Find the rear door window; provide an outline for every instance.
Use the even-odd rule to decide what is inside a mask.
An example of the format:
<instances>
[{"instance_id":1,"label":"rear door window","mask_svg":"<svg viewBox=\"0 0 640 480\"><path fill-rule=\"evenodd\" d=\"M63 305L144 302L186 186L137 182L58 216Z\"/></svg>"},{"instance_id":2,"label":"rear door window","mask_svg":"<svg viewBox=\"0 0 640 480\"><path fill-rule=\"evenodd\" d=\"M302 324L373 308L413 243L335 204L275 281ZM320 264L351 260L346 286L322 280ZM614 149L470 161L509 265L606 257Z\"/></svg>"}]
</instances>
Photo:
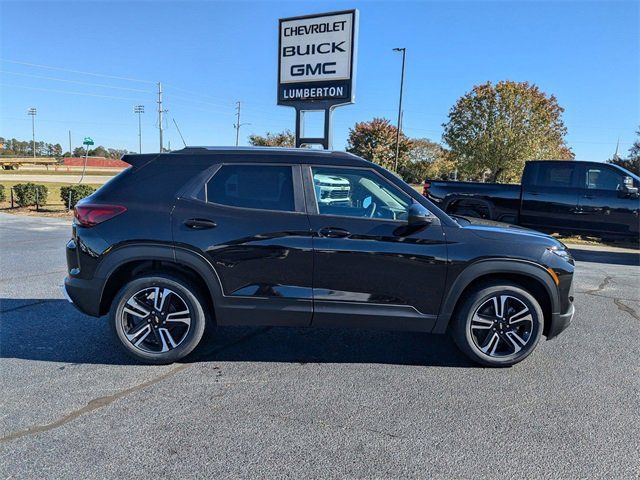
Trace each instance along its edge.
<instances>
[{"instance_id":1,"label":"rear door window","mask_svg":"<svg viewBox=\"0 0 640 480\"><path fill-rule=\"evenodd\" d=\"M536 180L536 185L543 187L568 188L573 186L575 171L575 165L569 162L565 165L561 164L550 165L538 164L538 174Z\"/></svg>"},{"instance_id":2,"label":"rear door window","mask_svg":"<svg viewBox=\"0 0 640 480\"><path fill-rule=\"evenodd\" d=\"M223 165L206 184L205 198L206 202L236 207L267 210L288 211L295 212L295 207L292 168L291 166L270 165Z\"/></svg>"}]
</instances>

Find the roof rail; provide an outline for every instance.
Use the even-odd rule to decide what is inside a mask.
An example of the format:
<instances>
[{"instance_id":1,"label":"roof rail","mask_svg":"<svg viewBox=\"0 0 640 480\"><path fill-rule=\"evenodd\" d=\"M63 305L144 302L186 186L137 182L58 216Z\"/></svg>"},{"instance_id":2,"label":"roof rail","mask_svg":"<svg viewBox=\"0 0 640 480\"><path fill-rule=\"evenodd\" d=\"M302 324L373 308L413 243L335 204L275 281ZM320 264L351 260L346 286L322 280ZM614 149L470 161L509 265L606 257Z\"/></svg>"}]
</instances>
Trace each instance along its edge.
<instances>
[{"instance_id":1,"label":"roof rail","mask_svg":"<svg viewBox=\"0 0 640 480\"><path fill-rule=\"evenodd\" d=\"M233 147L221 146L188 146L180 150L177 150L170 152L176 154L195 153L218 152L252 152L271 151L281 153L300 153L301 151L321 154L344 153L331 150L310 149L304 148L282 147L254 146Z\"/></svg>"}]
</instances>

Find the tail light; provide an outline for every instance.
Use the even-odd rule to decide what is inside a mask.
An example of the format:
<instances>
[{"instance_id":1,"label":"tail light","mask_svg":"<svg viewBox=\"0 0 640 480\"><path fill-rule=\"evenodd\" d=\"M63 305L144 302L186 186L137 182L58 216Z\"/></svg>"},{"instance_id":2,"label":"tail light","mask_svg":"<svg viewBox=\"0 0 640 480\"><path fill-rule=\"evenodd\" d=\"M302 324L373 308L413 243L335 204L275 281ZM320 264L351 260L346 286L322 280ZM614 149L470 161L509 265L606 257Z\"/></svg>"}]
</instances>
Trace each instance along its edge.
<instances>
[{"instance_id":1,"label":"tail light","mask_svg":"<svg viewBox=\"0 0 640 480\"><path fill-rule=\"evenodd\" d=\"M74 215L78 224L84 227L92 227L108 220L126 211L126 207L119 205L91 204L84 204L78 205L74 208Z\"/></svg>"},{"instance_id":2,"label":"tail light","mask_svg":"<svg viewBox=\"0 0 640 480\"><path fill-rule=\"evenodd\" d=\"M431 181L429 180L425 180L423 187L423 195L426 196L428 195L430 187L431 187Z\"/></svg>"}]
</instances>

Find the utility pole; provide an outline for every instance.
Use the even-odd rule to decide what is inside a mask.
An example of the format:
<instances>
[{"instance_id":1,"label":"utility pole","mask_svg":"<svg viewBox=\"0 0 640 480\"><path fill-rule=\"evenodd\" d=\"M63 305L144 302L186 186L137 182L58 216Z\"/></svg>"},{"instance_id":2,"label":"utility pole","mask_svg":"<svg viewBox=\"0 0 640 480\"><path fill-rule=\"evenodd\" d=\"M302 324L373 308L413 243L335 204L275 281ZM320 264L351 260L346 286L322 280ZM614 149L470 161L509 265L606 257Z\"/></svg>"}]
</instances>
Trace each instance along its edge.
<instances>
[{"instance_id":1,"label":"utility pole","mask_svg":"<svg viewBox=\"0 0 640 480\"><path fill-rule=\"evenodd\" d=\"M164 152L163 151L163 114L167 110L163 110L162 103L162 86L161 82L158 82L158 102L157 100L158 106L158 121L159 135L160 153Z\"/></svg>"},{"instance_id":2,"label":"utility pole","mask_svg":"<svg viewBox=\"0 0 640 480\"><path fill-rule=\"evenodd\" d=\"M134 113L138 114L139 122L139 134L138 132L139 140L139 151L140 155L142 153L142 149L141 144L142 144L141 139L141 116L144 112L144 105L138 105L134 106Z\"/></svg>"},{"instance_id":3,"label":"utility pole","mask_svg":"<svg viewBox=\"0 0 640 480\"><path fill-rule=\"evenodd\" d=\"M397 173L398 168L399 154L399 145L401 126L402 111L403 93L403 89L405 69L406 48L394 48L393 51L402 52L402 61L401 80L400 87L399 104L398 115L396 139L395 165L394 169Z\"/></svg>"},{"instance_id":4,"label":"utility pole","mask_svg":"<svg viewBox=\"0 0 640 480\"><path fill-rule=\"evenodd\" d=\"M28 111L28 116L29 114L32 118L32 142L33 158L37 157L36 156L35 137L35 117L37 113L37 109L35 107L31 107Z\"/></svg>"},{"instance_id":5,"label":"utility pole","mask_svg":"<svg viewBox=\"0 0 640 480\"><path fill-rule=\"evenodd\" d=\"M235 122L234 127L236 130L236 140L235 145L238 146L239 144L239 137L240 127L246 125L252 125L249 123L241 123L240 120L240 116L241 102L237 100L236 105L236 124Z\"/></svg>"},{"instance_id":6,"label":"utility pole","mask_svg":"<svg viewBox=\"0 0 640 480\"><path fill-rule=\"evenodd\" d=\"M69 156L72 157L73 157L72 147L71 130L69 130Z\"/></svg>"}]
</instances>

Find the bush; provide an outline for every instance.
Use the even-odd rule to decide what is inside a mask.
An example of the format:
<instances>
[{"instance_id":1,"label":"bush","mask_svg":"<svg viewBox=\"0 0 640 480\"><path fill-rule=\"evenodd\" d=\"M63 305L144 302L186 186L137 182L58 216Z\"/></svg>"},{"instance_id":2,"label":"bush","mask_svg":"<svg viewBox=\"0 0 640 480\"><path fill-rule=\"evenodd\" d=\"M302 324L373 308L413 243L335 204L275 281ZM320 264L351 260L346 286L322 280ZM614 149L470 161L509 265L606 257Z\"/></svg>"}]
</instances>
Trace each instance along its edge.
<instances>
[{"instance_id":1,"label":"bush","mask_svg":"<svg viewBox=\"0 0 640 480\"><path fill-rule=\"evenodd\" d=\"M429 175L432 162L426 161L409 161L398 166L398 173L404 180L406 182L410 184L422 184Z\"/></svg>"},{"instance_id":2,"label":"bush","mask_svg":"<svg viewBox=\"0 0 640 480\"><path fill-rule=\"evenodd\" d=\"M36 205L36 199L39 206L46 205L48 194L48 189L45 185L39 184L27 183L25 184L18 184L13 187L16 202L18 206L23 207L32 206Z\"/></svg>"},{"instance_id":3,"label":"bush","mask_svg":"<svg viewBox=\"0 0 640 480\"><path fill-rule=\"evenodd\" d=\"M86 185L72 185L68 186L64 186L60 188L60 197L62 201L66 207L74 208L78 201L90 195L95 192L96 188Z\"/></svg>"},{"instance_id":4,"label":"bush","mask_svg":"<svg viewBox=\"0 0 640 480\"><path fill-rule=\"evenodd\" d=\"M6 199L6 197L5 186L0 184L0 202L4 202Z\"/></svg>"}]
</instances>

